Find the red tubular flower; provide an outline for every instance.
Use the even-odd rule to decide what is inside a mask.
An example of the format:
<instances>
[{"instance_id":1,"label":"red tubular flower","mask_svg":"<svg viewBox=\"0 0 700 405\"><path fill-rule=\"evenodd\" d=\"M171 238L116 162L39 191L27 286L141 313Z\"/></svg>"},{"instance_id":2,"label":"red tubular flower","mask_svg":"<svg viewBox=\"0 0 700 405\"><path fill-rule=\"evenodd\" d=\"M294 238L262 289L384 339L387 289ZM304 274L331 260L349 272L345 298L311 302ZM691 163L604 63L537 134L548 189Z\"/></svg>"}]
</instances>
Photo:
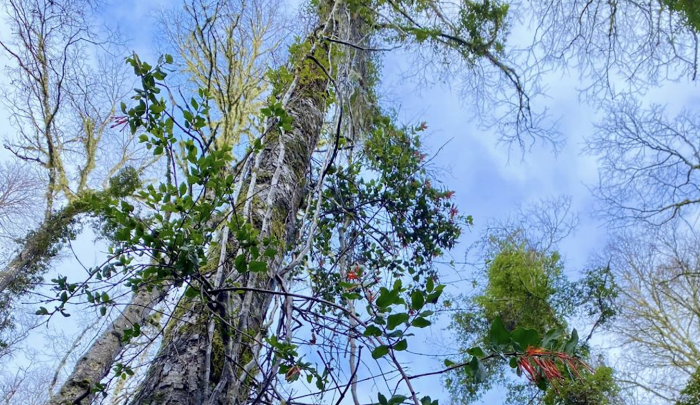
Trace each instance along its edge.
<instances>
[{"instance_id":1,"label":"red tubular flower","mask_svg":"<svg viewBox=\"0 0 700 405\"><path fill-rule=\"evenodd\" d=\"M113 123L109 128L113 128L117 127L122 126L121 130L125 129L128 123L128 117L124 116L117 116L113 118L114 125Z\"/></svg>"},{"instance_id":2,"label":"red tubular flower","mask_svg":"<svg viewBox=\"0 0 700 405\"><path fill-rule=\"evenodd\" d=\"M592 371L590 367L582 361L565 353L548 351L544 349L530 346L526 350L517 360L518 367L521 371L531 382L536 383L543 379L552 385L556 391L557 388L556 383L560 382L565 379L561 370L557 367L557 363L561 364L580 378L579 368L582 367Z\"/></svg>"}]
</instances>

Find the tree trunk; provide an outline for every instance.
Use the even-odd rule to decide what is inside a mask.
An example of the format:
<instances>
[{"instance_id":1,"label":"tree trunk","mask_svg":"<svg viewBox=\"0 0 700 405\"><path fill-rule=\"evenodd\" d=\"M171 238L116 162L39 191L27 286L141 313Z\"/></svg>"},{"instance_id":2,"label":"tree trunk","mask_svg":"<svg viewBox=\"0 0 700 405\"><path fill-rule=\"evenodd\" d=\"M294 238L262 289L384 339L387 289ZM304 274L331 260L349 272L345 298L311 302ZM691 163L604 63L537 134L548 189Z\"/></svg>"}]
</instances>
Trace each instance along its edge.
<instances>
[{"instance_id":1,"label":"tree trunk","mask_svg":"<svg viewBox=\"0 0 700 405\"><path fill-rule=\"evenodd\" d=\"M289 114L294 118L293 130L288 133L277 133L270 137L266 147L256 159L259 163L255 175L259 180L252 187L254 199L251 203L250 221L260 230L278 240L286 241L294 226L295 217L301 203L305 180L305 175L323 123L327 79L320 78L302 86L292 93L288 107ZM165 335L160 352L148 372L147 378L135 402L139 404L204 404L209 384L216 385L224 373L231 379L239 377L224 371L222 354L227 350L219 332L213 343L208 341L207 327L213 315L202 301L196 298L180 304ZM270 295L248 293L242 295L234 294L227 298L233 301L234 325L237 329L231 346L237 346L229 361L242 361L255 351L248 348L256 336L243 336L250 333L257 335L264 320L271 300ZM238 281L249 288L274 289L277 282L268 274L256 274L250 273L240 277ZM212 370L206 370L208 345L214 346L211 360ZM273 270L281 260L281 252L275 261L268 265ZM228 246L237 246L234 232ZM233 254L228 257L229 263L237 255ZM279 181L276 186L271 183L276 177ZM238 368L246 365L241 363L233 365ZM222 387L217 392L229 392ZM227 265L224 269L231 270L233 266ZM210 381L203 381L208 373ZM219 331L223 326L217 321ZM248 394L241 390L238 395Z\"/></svg>"},{"instance_id":2,"label":"tree trunk","mask_svg":"<svg viewBox=\"0 0 700 405\"><path fill-rule=\"evenodd\" d=\"M168 283L158 288L153 288L150 292L144 289L135 294L127 307L101 335L78 361L72 373L62 387L59 393L49 401L48 405L89 404L93 395L92 388L108 374L115 360L124 346L122 338L124 329L131 328L135 324L143 324L154 308L167 294L172 284Z\"/></svg>"},{"instance_id":3,"label":"tree trunk","mask_svg":"<svg viewBox=\"0 0 700 405\"><path fill-rule=\"evenodd\" d=\"M161 346L133 403L138 404L240 404L248 400L254 384L259 352L267 333L263 324L272 301L272 295L251 290L275 290L278 285L276 274L287 246L282 248L264 273L229 274L233 281L247 288L245 294L227 294L222 300L228 303L228 309L215 314L198 297L184 302L176 309ZM297 74L285 101L285 110L293 119L292 130L288 132L273 129L265 140L263 150L248 159L254 159L249 181L243 189L248 191L242 216L260 231L260 237L269 237L288 245L293 239L296 217L301 205L308 169L323 126L330 80L325 72L309 57L298 62L305 71L303 75ZM345 14L333 9L328 20L316 31L330 37L337 35L340 23L332 18L345 19ZM306 39L312 43L312 54L317 60L328 61L328 43L319 41L319 35ZM237 250L231 249L224 269L230 272ZM216 326L213 336L208 335L208 326L213 319ZM237 247L235 232L231 232L229 247Z\"/></svg>"},{"instance_id":4,"label":"tree trunk","mask_svg":"<svg viewBox=\"0 0 700 405\"><path fill-rule=\"evenodd\" d=\"M33 285L32 280L43 273L43 269L51 258L56 255L55 247L63 238L68 236L69 228L74 219L79 215L88 212L89 205L80 200L76 200L43 222L39 228L28 235L21 250L10 262L4 271L0 272L0 294L9 288L14 292L20 293Z\"/></svg>"}]
</instances>

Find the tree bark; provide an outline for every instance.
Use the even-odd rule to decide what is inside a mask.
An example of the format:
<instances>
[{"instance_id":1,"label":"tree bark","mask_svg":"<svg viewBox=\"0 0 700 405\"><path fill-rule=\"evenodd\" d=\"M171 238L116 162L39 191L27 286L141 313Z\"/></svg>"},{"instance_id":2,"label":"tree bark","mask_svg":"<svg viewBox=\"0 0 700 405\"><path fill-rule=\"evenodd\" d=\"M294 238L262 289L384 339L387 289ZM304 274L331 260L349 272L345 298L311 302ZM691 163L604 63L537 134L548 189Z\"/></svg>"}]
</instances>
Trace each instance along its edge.
<instances>
[{"instance_id":1,"label":"tree bark","mask_svg":"<svg viewBox=\"0 0 700 405\"><path fill-rule=\"evenodd\" d=\"M89 404L93 395L92 388L108 374L115 360L122 350L125 344L122 338L124 330L131 327L135 324L143 324L154 308L167 294L172 284L168 283L158 288L154 288L150 291L144 289L135 294L126 309L117 317L109 328L101 335L78 361L72 373L62 387L59 393L49 401L48 405L58 405Z\"/></svg>"},{"instance_id":2,"label":"tree bark","mask_svg":"<svg viewBox=\"0 0 700 405\"><path fill-rule=\"evenodd\" d=\"M271 295L249 291L242 295L232 293L223 298L228 304L228 309L220 319L198 298L183 302L176 310L157 357L153 362L133 404L234 404L245 403L252 391L261 341L266 335L263 324L272 301ZM260 233L261 237L270 237L287 245L294 234L296 215L300 208L312 155L322 130L327 102L327 89L331 82L326 73L312 59L304 59L299 63L306 72L302 77L298 71L285 104L286 111L293 119L292 130L288 132L274 129L268 134L263 150L249 159L255 159L249 182L244 188L248 190L243 215ZM247 273L235 276L233 281L250 289L273 290L277 288L275 272L279 267L287 247L283 247L271 262L266 273ZM317 60L328 60L328 44L320 42L315 35L310 38ZM332 37L339 25L335 21L322 24L318 30ZM218 326L213 341L208 338L207 327L213 316ZM229 271L233 268L230 264L236 256L236 250L231 248L226 267ZM237 246L235 232L231 232L229 247Z\"/></svg>"},{"instance_id":3,"label":"tree bark","mask_svg":"<svg viewBox=\"0 0 700 405\"><path fill-rule=\"evenodd\" d=\"M71 223L78 215L88 212L89 206L80 200L76 200L43 222L37 230L29 234L21 250L10 262L4 271L0 272L0 294L10 287L15 292L22 292L28 287L32 287L31 279L43 274L43 267L47 265L50 259L55 256L54 247L62 238L66 237ZM19 278L24 278L23 282L17 282Z\"/></svg>"}]
</instances>

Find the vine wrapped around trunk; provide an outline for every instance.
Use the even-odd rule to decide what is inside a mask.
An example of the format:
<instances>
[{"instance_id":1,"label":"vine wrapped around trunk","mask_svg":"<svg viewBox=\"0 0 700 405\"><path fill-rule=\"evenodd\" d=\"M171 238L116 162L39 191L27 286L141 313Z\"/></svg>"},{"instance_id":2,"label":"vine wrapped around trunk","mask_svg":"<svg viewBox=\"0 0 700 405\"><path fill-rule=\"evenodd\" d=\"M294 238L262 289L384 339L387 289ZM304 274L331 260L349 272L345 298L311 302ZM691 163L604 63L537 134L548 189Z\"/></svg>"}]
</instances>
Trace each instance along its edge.
<instances>
[{"instance_id":1,"label":"vine wrapped around trunk","mask_svg":"<svg viewBox=\"0 0 700 405\"><path fill-rule=\"evenodd\" d=\"M248 272L236 274L234 262L241 243L236 232L232 232L228 242L229 255L223 266L223 273L233 272L227 285L212 279L211 284L221 290L237 285L244 286L244 294L231 294L227 291L219 292L218 301L225 303L215 312L209 311L207 302L195 297L181 301L172 320L161 347L134 402L140 404L214 404L245 403L253 389L252 383L258 367L256 363L263 340L267 334L264 323L273 297L263 291L275 291L279 285L278 279L281 261L286 250L285 245L293 240L296 216L301 206L312 153L316 147L323 126L327 105L327 95L331 80L327 72L318 65L318 60L328 60L328 43L319 42L318 34L306 40L310 47L310 54L298 62L297 74L285 98L284 109L291 119L291 128L273 127L266 136L261 150L248 156L250 171L240 175L246 178L241 198L242 220L251 224L259 238L281 241L279 252L270 259L265 272ZM326 35L336 35L344 17L338 17L339 4L333 4L329 13L335 20L329 17L316 31ZM216 324L215 333L208 333L208 327L212 321Z\"/></svg>"}]
</instances>

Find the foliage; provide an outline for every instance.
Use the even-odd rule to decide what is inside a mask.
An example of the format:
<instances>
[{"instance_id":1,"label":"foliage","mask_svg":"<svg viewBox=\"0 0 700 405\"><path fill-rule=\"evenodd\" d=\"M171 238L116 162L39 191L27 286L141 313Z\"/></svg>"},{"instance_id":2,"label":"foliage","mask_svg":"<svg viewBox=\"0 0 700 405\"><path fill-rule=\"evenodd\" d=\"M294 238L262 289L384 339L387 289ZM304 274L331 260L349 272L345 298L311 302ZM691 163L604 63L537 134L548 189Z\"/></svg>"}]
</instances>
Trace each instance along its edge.
<instances>
[{"instance_id":1,"label":"foliage","mask_svg":"<svg viewBox=\"0 0 700 405\"><path fill-rule=\"evenodd\" d=\"M567 403L567 395L582 395L592 398L598 396L606 398L614 393L614 389L603 384L596 384L605 380L605 371L590 371L580 359L588 357L587 339L580 342L577 330L568 330L567 321L582 309L586 316L595 320L595 328L608 322L614 314L613 303L616 288L605 275L604 270L589 270L581 281L571 282L564 276L559 254L527 249L524 242L509 238L493 240L498 248L492 252L495 256L487 261L486 275L487 281L484 290L464 301L472 304L474 309L467 311L459 310L452 318L451 329L456 332L458 342L466 353L472 349L464 349L493 338L494 328L512 331L512 336L530 336L528 344L514 349L523 355L508 364L520 375L524 374L544 391L550 403ZM485 368L485 378L475 379L459 370L444 381L454 398L466 404L478 400L485 391L496 385L507 385L509 402L518 403L523 396L532 396L522 384L512 383L512 377L506 374L505 361L495 361ZM600 390L589 391L584 387L596 387Z\"/></svg>"},{"instance_id":2,"label":"foliage","mask_svg":"<svg viewBox=\"0 0 700 405\"><path fill-rule=\"evenodd\" d=\"M672 10L681 13L689 26L695 31L700 30L700 5L698 2L691 0L662 0L664 4L668 6Z\"/></svg>"},{"instance_id":3,"label":"foliage","mask_svg":"<svg viewBox=\"0 0 700 405\"><path fill-rule=\"evenodd\" d=\"M310 308L310 314L332 316L341 326L344 318L357 319L357 314L337 310L352 302L364 304L361 339L372 348L372 358L390 356L395 363L394 352L406 351L411 329L430 326L431 307L437 303L445 285L438 284L431 261L453 246L460 233L460 222L470 219L459 216L451 198L454 193L431 186L418 136L424 127L399 129L386 117L378 115L357 161L344 167L329 166L313 249L296 272L306 271L311 275L310 286L314 293L308 300L322 303L318 309ZM184 300L201 300L217 311L217 295L226 290L237 291L240 285L232 282L217 287L211 283L212 256L206 252L221 243L214 241L222 223L235 235L237 251L232 264L237 273L243 275L266 274L282 250L291 251L277 233L263 238L252 224L241 220L236 211L227 209L237 198L235 177L224 168L237 165L229 146L210 145L200 136L209 102L205 91L182 112L183 123L179 124L167 111L165 98L160 96L162 80L168 75L163 66L171 59L166 56L154 67L133 56L129 62L141 79L141 88L136 91L133 108L122 107L127 119L122 121L134 131L146 130L139 138L155 156L183 153L189 166L180 183L171 175L172 182L144 185L134 193L144 210L140 212L126 197L94 198L90 200L92 210L102 211L113 239L108 262L91 270L90 278L84 281L72 281L63 276L53 280L58 303L52 311L42 306L37 314L60 313L68 317L68 303L84 299L87 305L98 308L103 316L118 303L108 290L120 282L133 290L158 288L168 283L185 287ZM289 343L283 336L272 334L265 340L280 366L278 371L290 383L303 374L315 380L319 389L323 390L329 379L311 364L302 360L300 345ZM283 131L291 130L286 111L272 104L261 112ZM333 241L340 237L352 238L352 252L343 252ZM125 343L140 336L140 324L135 324L122 335ZM174 135L174 128L184 129L188 137L183 140ZM249 151L261 150L265 144L255 142ZM145 264L137 258L145 255L153 259ZM123 363L117 371L120 376L129 366ZM318 257L319 266L312 266L312 257Z\"/></svg>"},{"instance_id":4,"label":"foliage","mask_svg":"<svg viewBox=\"0 0 700 405\"><path fill-rule=\"evenodd\" d=\"M649 395L663 401L669 398L678 398L686 383L686 379L700 367L700 358L697 354L700 346L698 317L700 281L697 276L700 264L699 245L700 241L695 231L685 227L685 222L673 222L658 228L629 229L616 235L610 241L605 253L610 263L610 268L620 286L616 320L611 326L617 340L626 350L619 356L627 374L625 378L637 386L645 387Z\"/></svg>"},{"instance_id":5,"label":"foliage","mask_svg":"<svg viewBox=\"0 0 700 405\"><path fill-rule=\"evenodd\" d=\"M680 399L676 403L676 405L696 405L700 404L700 368L691 375L691 376L684 389L680 393Z\"/></svg>"},{"instance_id":6,"label":"foliage","mask_svg":"<svg viewBox=\"0 0 700 405\"><path fill-rule=\"evenodd\" d=\"M613 378L614 373L612 368L602 365L592 372L585 369L581 370L580 375L575 379L565 379L554 389L550 389L542 399L542 403L546 405L609 405L617 403L616 399L619 389Z\"/></svg>"},{"instance_id":7,"label":"foliage","mask_svg":"<svg viewBox=\"0 0 700 405\"><path fill-rule=\"evenodd\" d=\"M487 285L483 294L474 298L475 303L483 309L484 315L489 322L499 315L508 328L512 330L517 326L523 326L540 331L562 326L563 313L566 309L553 306L554 294L567 294L567 285L562 273L559 254L555 252L551 254L540 254L534 251L528 251L522 246L507 246L488 264Z\"/></svg>"}]
</instances>

